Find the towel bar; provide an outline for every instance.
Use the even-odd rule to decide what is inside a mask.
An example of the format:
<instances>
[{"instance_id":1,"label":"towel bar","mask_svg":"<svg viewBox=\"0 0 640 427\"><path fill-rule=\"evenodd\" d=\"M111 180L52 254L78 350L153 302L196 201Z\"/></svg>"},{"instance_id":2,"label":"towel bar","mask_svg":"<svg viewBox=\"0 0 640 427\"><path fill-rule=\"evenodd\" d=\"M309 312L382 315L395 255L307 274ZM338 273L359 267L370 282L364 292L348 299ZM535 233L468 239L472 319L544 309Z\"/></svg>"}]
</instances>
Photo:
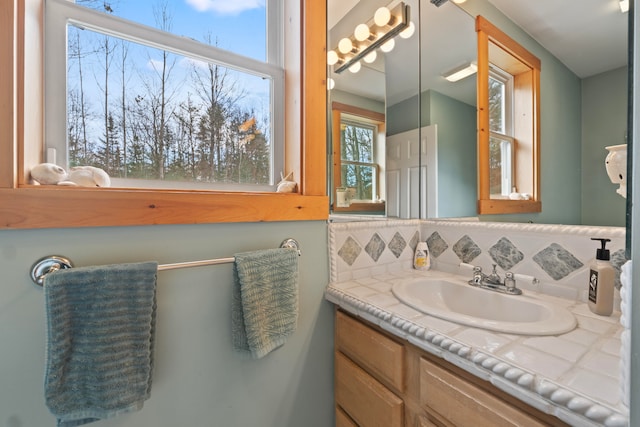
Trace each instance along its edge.
<instances>
[{"instance_id":1,"label":"towel bar","mask_svg":"<svg viewBox=\"0 0 640 427\"><path fill-rule=\"evenodd\" d=\"M51 255L40 259L33 264L31 272L31 278L36 285L42 286L46 275L61 269L73 268L73 263L67 258L55 255ZM234 262L234 257L221 258L205 260L166 264L158 265L158 271L214 265ZM292 238L287 238L281 243L280 248L294 249L298 251L298 255L302 254L298 242Z\"/></svg>"}]
</instances>

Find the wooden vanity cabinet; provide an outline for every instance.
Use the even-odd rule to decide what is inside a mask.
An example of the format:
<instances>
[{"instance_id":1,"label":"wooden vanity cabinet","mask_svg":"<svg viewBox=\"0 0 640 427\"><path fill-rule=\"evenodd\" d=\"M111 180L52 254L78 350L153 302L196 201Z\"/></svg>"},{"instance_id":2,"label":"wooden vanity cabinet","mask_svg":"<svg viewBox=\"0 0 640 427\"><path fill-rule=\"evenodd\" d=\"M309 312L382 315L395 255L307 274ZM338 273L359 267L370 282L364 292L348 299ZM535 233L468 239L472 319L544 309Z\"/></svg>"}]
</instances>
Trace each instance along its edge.
<instances>
[{"instance_id":1,"label":"wooden vanity cabinet","mask_svg":"<svg viewBox=\"0 0 640 427\"><path fill-rule=\"evenodd\" d=\"M336 427L472 427L510 427L568 426L557 418L541 412L527 405L485 381L386 332L341 310L337 310L335 329L335 387Z\"/></svg>"},{"instance_id":2,"label":"wooden vanity cabinet","mask_svg":"<svg viewBox=\"0 0 640 427\"><path fill-rule=\"evenodd\" d=\"M359 426L404 427L404 406L401 396L404 391L404 369L405 349L402 344L372 329L341 311L337 311L335 334L335 394L337 426Z\"/></svg>"}]
</instances>

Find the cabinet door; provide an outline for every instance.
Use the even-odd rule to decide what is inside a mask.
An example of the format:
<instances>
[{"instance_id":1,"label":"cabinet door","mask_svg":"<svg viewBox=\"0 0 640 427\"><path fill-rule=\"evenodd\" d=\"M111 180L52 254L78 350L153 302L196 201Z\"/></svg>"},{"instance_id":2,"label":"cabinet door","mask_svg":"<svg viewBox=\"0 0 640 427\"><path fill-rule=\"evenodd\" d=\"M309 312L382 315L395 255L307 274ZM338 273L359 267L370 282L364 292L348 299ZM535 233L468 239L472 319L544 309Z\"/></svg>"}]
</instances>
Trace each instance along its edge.
<instances>
[{"instance_id":1,"label":"cabinet door","mask_svg":"<svg viewBox=\"0 0 640 427\"><path fill-rule=\"evenodd\" d=\"M360 427L403 427L404 408L403 401L397 396L368 374L361 368L340 352L335 352L335 401Z\"/></svg>"},{"instance_id":2,"label":"cabinet door","mask_svg":"<svg viewBox=\"0 0 640 427\"><path fill-rule=\"evenodd\" d=\"M336 324L335 341L336 349L344 353L380 381L399 394L404 393L404 346L394 341L347 315L338 311L336 315Z\"/></svg>"},{"instance_id":3,"label":"cabinet door","mask_svg":"<svg viewBox=\"0 0 640 427\"><path fill-rule=\"evenodd\" d=\"M359 427L351 419L339 406L336 406L336 427Z\"/></svg>"},{"instance_id":4,"label":"cabinet door","mask_svg":"<svg viewBox=\"0 0 640 427\"><path fill-rule=\"evenodd\" d=\"M547 425L528 414L445 369L423 358L420 361L420 403L426 411L434 411L455 426L463 427L467 426L474 427L518 427L525 426L530 427Z\"/></svg>"}]
</instances>

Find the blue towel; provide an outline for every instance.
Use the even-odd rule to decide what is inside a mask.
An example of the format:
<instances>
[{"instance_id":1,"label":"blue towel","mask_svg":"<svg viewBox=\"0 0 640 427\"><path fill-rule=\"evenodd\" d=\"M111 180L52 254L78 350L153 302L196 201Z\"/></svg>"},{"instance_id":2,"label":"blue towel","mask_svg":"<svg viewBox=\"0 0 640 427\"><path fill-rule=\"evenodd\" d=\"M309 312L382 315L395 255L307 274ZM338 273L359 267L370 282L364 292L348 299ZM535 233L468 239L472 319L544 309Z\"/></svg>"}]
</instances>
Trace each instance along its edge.
<instances>
[{"instance_id":1,"label":"blue towel","mask_svg":"<svg viewBox=\"0 0 640 427\"><path fill-rule=\"evenodd\" d=\"M232 337L234 349L247 357L260 358L284 344L287 339L296 329L298 313L298 254L296 250L288 249L270 249L236 254L234 266L234 282L232 305Z\"/></svg>"},{"instance_id":2,"label":"blue towel","mask_svg":"<svg viewBox=\"0 0 640 427\"><path fill-rule=\"evenodd\" d=\"M48 274L44 281L44 289L47 323L46 360L44 385L46 405L57 418L58 426L70 427L77 426L141 409L143 403L150 395L155 328L157 262L140 263L67 269Z\"/></svg>"}]
</instances>

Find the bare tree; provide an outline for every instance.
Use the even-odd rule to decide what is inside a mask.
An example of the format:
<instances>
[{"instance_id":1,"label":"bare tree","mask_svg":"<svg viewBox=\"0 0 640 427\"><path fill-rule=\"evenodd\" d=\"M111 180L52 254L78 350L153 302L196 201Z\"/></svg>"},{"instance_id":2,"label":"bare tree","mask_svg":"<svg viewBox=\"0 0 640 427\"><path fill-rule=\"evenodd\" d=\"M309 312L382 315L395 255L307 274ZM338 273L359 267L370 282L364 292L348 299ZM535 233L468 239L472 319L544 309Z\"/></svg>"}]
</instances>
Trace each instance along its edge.
<instances>
[{"instance_id":1,"label":"bare tree","mask_svg":"<svg viewBox=\"0 0 640 427\"><path fill-rule=\"evenodd\" d=\"M224 138L223 131L231 116L232 109L245 94L238 87L237 83L232 77L228 69L216 64L208 63L203 66L201 62L192 67L192 76L196 93L200 96L204 104L204 113L201 118L200 137L206 145L206 151L209 161L210 170L208 174L213 181L221 180L226 181L231 179L232 173L228 155L233 151L233 147L229 145L229 138ZM211 36L207 35L205 42L211 45Z\"/></svg>"},{"instance_id":2,"label":"bare tree","mask_svg":"<svg viewBox=\"0 0 640 427\"><path fill-rule=\"evenodd\" d=\"M75 128L74 130L75 138L68 142L76 145L75 150L71 150L76 154L71 159L83 159L79 161L84 164L89 156L87 132L87 123L88 115L87 104L85 97L83 67L83 59L85 55L93 53L91 52L85 53L83 50L83 45L80 38L80 28L72 27L68 54L71 61L75 59L77 66L77 87L75 91L75 96L72 96L73 104L69 106L69 113L74 115Z\"/></svg>"},{"instance_id":3,"label":"bare tree","mask_svg":"<svg viewBox=\"0 0 640 427\"><path fill-rule=\"evenodd\" d=\"M121 68L121 118L120 123L122 142L122 161L123 167L121 172L123 177L127 177L128 173L127 168L127 141L128 136L127 119L127 70L128 43L122 41L120 42L121 60L120 64Z\"/></svg>"}]
</instances>

